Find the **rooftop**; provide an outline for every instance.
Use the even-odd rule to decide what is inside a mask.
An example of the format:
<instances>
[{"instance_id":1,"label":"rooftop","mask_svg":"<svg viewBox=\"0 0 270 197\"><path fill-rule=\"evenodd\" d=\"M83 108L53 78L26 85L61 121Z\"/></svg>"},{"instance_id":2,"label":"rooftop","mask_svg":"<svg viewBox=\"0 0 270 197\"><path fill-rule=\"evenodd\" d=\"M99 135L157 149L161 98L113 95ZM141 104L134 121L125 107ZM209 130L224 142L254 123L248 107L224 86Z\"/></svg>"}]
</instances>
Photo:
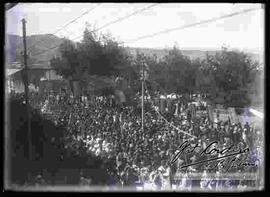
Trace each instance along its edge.
<instances>
[{"instance_id":1,"label":"rooftop","mask_svg":"<svg viewBox=\"0 0 270 197\"><path fill-rule=\"evenodd\" d=\"M50 62L46 62L48 61L44 62L38 63L28 65L28 69L54 69L50 64ZM14 62L10 64L7 69L21 69L23 68L23 64L19 62Z\"/></svg>"}]
</instances>

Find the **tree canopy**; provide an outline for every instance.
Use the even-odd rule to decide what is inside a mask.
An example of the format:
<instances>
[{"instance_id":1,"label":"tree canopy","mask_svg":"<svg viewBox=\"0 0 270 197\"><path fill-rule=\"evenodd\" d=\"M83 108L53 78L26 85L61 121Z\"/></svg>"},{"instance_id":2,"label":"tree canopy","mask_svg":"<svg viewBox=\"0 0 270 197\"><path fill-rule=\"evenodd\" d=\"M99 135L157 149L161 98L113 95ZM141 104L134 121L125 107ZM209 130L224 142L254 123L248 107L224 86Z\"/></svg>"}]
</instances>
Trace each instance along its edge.
<instances>
[{"instance_id":1,"label":"tree canopy","mask_svg":"<svg viewBox=\"0 0 270 197\"><path fill-rule=\"evenodd\" d=\"M61 75L66 79L79 81L81 86L86 89L97 88L113 88L113 79L120 76L125 78L128 82L129 91L135 93L140 92L140 79L142 64L146 64L148 77L147 81L150 91L160 91L164 93L192 94L197 93L208 93L215 103L216 102L231 105L245 106L250 104L252 100L250 95L256 91L259 83L258 78L262 77L262 70L258 62L252 60L246 53L237 51L231 51L223 47L220 51L213 55L208 55L203 59L192 59L182 54L181 50L175 46L162 58L158 60L155 55L149 56L139 53L134 56L128 54L126 49L122 46L110 35L98 34L86 28L84 32L83 41L75 43L66 38L60 47L61 57L56 57L51 60L51 64L57 71ZM95 83L94 80L100 78ZM100 82L104 79L104 83Z\"/></svg>"},{"instance_id":2,"label":"tree canopy","mask_svg":"<svg viewBox=\"0 0 270 197\"><path fill-rule=\"evenodd\" d=\"M57 73L61 75L67 80L80 81L81 86L87 87L91 81L89 81L93 75L105 77L117 76L124 72L126 72L127 64L129 64L129 57L124 48L119 45L111 36L102 34L98 36L96 33L86 28L84 32L83 40L81 42L75 43L67 39L66 38L60 47L61 57L56 57L51 60L51 65L56 69Z\"/></svg>"}]
</instances>

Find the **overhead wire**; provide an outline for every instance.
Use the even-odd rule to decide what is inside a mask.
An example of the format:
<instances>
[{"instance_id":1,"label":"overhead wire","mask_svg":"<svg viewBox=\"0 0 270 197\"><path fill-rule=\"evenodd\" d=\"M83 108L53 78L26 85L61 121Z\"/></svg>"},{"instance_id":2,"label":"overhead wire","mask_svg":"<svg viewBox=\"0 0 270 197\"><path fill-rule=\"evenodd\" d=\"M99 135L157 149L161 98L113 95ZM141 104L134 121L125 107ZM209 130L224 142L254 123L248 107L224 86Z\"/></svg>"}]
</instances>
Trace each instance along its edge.
<instances>
[{"instance_id":1,"label":"overhead wire","mask_svg":"<svg viewBox=\"0 0 270 197\"><path fill-rule=\"evenodd\" d=\"M79 19L95 9L102 4L100 3L95 6L89 9L77 17L66 24L60 28L56 30L56 31L51 34L48 35L50 36L55 35L57 33L62 30L66 28L70 25L75 22ZM36 42L27 49L30 51L31 51L31 49L39 43L44 43L45 41L41 39L42 40L40 40Z\"/></svg>"},{"instance_id":2,"label":"overhead wire","mask_svg":"<svg viewBox=\"0 0 270 197\"><path fill-rule=\"evenodd\" d=\"M218 20L219 20L231 17L242 14L247 13L252 11L262 9L260 8L250 8L252 9L247 9L240 11L224 15L212 18L189 24L177 27L164 30L154 33L138 37L139 38L131 39L124 42L127 43L133 43L143 39L150 38L155 37L153 36L158 36L158 35L170 33L170 32L179 30L191 27L197 26L203 24L214 22Z\"/></svg>"},{"instance_id":3,"label":"overhead wire","mask_svg":"<svg viewBox=\"0 0 270 197\"><path fill-rule=\"evenodd\" d=\"M217 21L222 19L231 17L249 12L260 9L262 8L254 8L250 9L247 9L240 11L217 17L216 17L198 22L182 26L164 30L151 34L143 36L141 36L135 39L128 40L122 43L131 43L136 42L140 40L156 36L162 34L170 33L170 32L183 29L188 28L199 25ZM101 29L114 23L119 22L127 18L127 17L121 17L121 18L106 24L99 28L95 30L90 31L93 32L94 32ZM140 10L138 10L133 13L128 15L128 17L131 17L132 16L139 13L139 11L141 12L154 6L158 5L158 3L147 7ZM60 46L60 45L61 44L57 45L41 52L33 55L34 56L39 55L46 52L56 48ZM78 39L79 38L83 37L83 35L80 35L72 39L69 39L73 41Z\"/></svg>"},{"instance_id":4,"label":"overhead wire","mask_svg":"<svg viewBox=\"0 0 270 197\"><path fill-rule=\"evenodd\" d=\"M127 19L128 18L142 12L155 6L159 5L159 3L154 3L156 4L152 4L141 9L139 9L134 12L132 12L132 13L117 19L108 23L107 23L104 25L96 29L91 31L91 32L95 32L100 30L111 25ZM34 56L39 55L43 53L47 53L46 52L56 48L60 46L60 44L55 46L54 46L43 51L39 53L32 55ZM69 39L73 41L74 41L78 39L79 38L83 37L83 35L80 35L72 39Z\"/></svg>"},{"instance_id":5,"label":"overhead wire","mask_svg":"<svg viewBox=\"0 0 270 197\"><path fill-rule=\"evenodd\" d=\"M136 11L132 13L117 19L113 21L109 22L98 28L91 31L89 32L93 32L92 33L100 30L111 25L122 21L127 19L128 18L137 14L153 7L158 5L160 3L156 3L154 4L153 4L144 8L137 10ZM76 37L71 40L75 40L79 38L83 37L83 35L80 35Z\"/></svg>"}]
</instances>

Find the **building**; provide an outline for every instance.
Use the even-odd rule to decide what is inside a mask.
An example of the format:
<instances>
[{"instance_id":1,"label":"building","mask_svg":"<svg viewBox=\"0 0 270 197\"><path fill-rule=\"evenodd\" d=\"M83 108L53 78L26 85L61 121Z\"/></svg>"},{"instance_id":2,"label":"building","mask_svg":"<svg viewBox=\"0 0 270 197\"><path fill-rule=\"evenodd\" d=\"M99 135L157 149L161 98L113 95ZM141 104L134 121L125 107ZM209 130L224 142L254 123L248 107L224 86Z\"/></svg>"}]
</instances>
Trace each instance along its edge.
<instances>
[{"instance_id":1,"label":"building","mask_svg":"<svg viewBox=\"0 0 270 197\"><path fill-rule=\"evenodd\" d=\"M8 92L9 93L13 92L20 93L24 91L24 85L23 83L21 69L12 68L10 69L6 69L6 89Z\"/></svg>"},{"instance_id":2,"label":"building","mask_svg":"<svg viewBox=\"0 0 270 197\"><path fill-rule=\"evenodd\" d=\"M58 83L63 81L62 76L58 75L57 74L55 69L51 67L49 63L44 63L42 64L33 64L28 66L28 77L29 85L33 87L35 87L30 89L31 90L39 90L43 92L45 92L43 87L47 87L45 91L50 91L53 89L54 85ZM19 93L24 92L24 82L22 76L23 66L19 63L16 62L8 66L6 70L6 88L9 93L12 92ZM52 85L47 86L43 84L49 84L48 83Z\"/></svg>"}]
</instances>

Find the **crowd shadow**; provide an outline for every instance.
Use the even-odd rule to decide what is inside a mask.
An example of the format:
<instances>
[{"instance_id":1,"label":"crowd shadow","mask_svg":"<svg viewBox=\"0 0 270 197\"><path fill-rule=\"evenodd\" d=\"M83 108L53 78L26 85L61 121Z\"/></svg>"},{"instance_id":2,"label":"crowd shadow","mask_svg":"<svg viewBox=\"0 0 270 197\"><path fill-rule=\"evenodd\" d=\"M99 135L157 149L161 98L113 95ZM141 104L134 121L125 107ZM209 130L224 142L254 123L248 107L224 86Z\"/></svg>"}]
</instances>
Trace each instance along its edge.
<instances>
[{"instance_id":1,"label":"crowd shadow","mask_svg":"<svg viewBox=\"0 0 270 197\"><path fill-rule=\"evenodd\" d=\"M33 185L37 184L58 185L75 185L79 184L98 185L103 185L118 184L115 178L112 177L107 173L105 161L96 156L87 154L85 147L79 147L79 155L77 150L67 149L65 146L64 136L65 128L60 125L55 125L52 121L47 119L35 109L31 108L31 122L32 160L29 159L28 148L27 117L27 113L26 106L21 98L13 98L11 97L8 102L9 106L8 132L9 136L9 144L10 150L8 150L9 172L10 183L18 185Z\"/></svg>"}]
</instances>

